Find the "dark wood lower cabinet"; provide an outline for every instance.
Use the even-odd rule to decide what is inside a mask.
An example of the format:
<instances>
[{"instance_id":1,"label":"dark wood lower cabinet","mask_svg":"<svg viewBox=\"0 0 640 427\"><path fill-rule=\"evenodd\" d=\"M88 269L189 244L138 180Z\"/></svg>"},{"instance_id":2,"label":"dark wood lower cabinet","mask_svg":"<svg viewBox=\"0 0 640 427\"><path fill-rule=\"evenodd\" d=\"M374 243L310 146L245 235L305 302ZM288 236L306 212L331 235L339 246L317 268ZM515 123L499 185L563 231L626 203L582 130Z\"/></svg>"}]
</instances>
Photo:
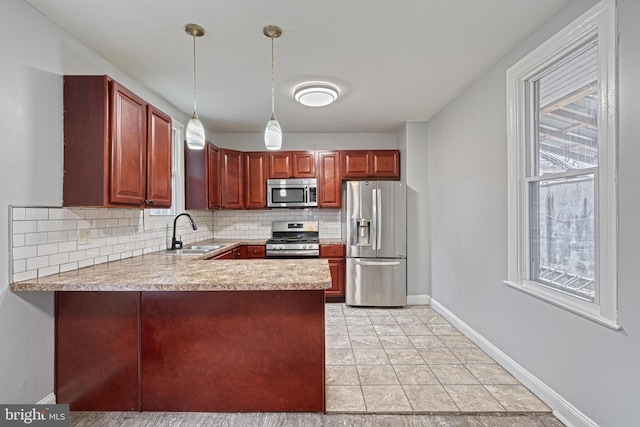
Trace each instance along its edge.
<instances>
[{"instance_id":1,"label":"dark wood lower cabinet","mask_svg":"<svg viewBox=\"0 0 640 427\"><path fill-rule=\"evenodd\" d=\"M321 412L325 410L324 311L324 290L303 291L121 292L58 292L56 296L56 393L58 403L70 403L70 410L109 411L129 410L221 412L293 411Z\"/></svg>"}]
</instances>

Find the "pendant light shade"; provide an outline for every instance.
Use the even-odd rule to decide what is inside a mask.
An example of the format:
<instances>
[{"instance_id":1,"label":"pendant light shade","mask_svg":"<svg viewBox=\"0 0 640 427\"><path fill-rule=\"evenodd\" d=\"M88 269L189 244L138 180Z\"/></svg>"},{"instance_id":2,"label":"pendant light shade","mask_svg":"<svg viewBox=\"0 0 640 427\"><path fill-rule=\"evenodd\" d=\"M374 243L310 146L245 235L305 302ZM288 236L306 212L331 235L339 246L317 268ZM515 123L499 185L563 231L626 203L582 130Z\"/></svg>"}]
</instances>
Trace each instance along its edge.
<instances>
[{"instance_id":1,"label":"pendant light shade","mask_svg":"<svg viewBox=\"0 0 640 427\"><path fill-rule=\"evenodd\" d=\"M196 38L204 35L205 31L202 27L196 24L187 24L185 27L185 32L193 37L193 55L194 59L193 66L193 88L194 112L192 117L187 124L186 135L186 141L188 149L193 149L200 150L205 148L205 133L204 128L197 115L196 88Z\"/></svg>"},{"instance_id":2,"label":"pendant light shade","mask_svg":"<svg viewBox=\"0 0 640 427\"><path fill-rule=\"evenodd\" d=\"M263 28L263 34L271 39L271 83L272 105L272 113L265 129L265 146L267 150L277 150L281 149L282 143L282 131L280 125L275 116L275 103L274 80L274 54L273 39L281 36L282 32L281 28L273 25L268 25Z\"/></svg>"}]
</instances>

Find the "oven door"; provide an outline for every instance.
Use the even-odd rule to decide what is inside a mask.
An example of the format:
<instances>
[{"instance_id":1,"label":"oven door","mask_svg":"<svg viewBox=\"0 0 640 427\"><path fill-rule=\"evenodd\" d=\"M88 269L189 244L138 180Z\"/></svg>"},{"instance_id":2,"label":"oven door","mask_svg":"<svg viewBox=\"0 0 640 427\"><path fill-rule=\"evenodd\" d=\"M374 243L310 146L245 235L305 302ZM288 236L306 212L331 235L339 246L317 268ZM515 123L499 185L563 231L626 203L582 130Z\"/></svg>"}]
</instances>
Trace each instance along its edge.
<instances>
[{"instance_id":1,"label":"oven door","mask_svg":"<svg viewBox=\"0 0 640 427\"><path fill-rule=\"evenodd\" d=\"M267 249L265 256L267 258L273 259L277 258L284 259L309 258L319 258L319 249L295 250L271 250Z\"/></svg>"}]
</instances>

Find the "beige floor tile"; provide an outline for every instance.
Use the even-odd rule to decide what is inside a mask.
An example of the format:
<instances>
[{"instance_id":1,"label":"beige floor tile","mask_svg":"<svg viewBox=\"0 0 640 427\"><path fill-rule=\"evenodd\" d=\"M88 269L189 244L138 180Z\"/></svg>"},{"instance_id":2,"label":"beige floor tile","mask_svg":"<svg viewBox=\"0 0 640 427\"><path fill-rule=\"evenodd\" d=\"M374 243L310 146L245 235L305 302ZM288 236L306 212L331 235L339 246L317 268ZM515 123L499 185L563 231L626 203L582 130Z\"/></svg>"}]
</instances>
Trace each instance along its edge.
<instances>
[{"instance_id":1,"label":"beige floor tile","mask_svg":"<svg viewBox=\"0 0 640 427\"><path fill-rule=\"evenodd\" d=\"M348 331L346 326L344 325L326 325L325 328L326 335L348 335Z\"/></svg>"},{"instance_id":2,"label":"beige floor tile","mask_svg":"<svg viewBox=\"0 0 640 427\"><path fill-rule=\"evenodd\" d=\"M487 364L470 364L466 365L467 369L479 380L481 384L488 385L498 385L519 384L517 380L504 369L496 363L491 363Z\"/></svg>"},{"instance_id":3,"label":"beige floor tile","mask_svg":"<svg viewBox=\"0 0 640 427\"><path fill-rule=\"evenodd\" d=\"M355 365L355 361L354 356L352 349L344 349L340 348L336 349L332 348L325 349L326 365Z\"/></svg>"},{"instance_id":4,"label":"beige floor tile","mask_svg":"<svg viewBox=\"0 0 640 427\"><path fill-rule=\"evenodd\" d=\"M472 375L470 371L466 369L464 365L429 365L429 366L442 385L474 385L479 384L476 378Z\"/></svg>"},{"instance_id":5,"label":"beige floor tile","mask_svg":"<svg viewBox=\"0 0 640 427\"><path fill-rule=\"evenodd\" d=\"M325 380L327 386L336 385L360 385L358 373L355 365L326 365L326 382Z\"/></svg>"},{"instance_id":6,"label":"beige floor tile","mask_svg":"<svg viewBox=\"0 0 640 427\"><path fill-rule=\"evenodd\" d=\"M448 348L476 348L477 346L470 340L466 337L462 335L442 335L438 337L442 343Z\"/></svg>"},{"instance_id":7,"label":"beige floor tile","mask_svg":"<svg viewBox=\"0 0 640 427\"><path fill-rule=\"evenodd\" d=\"M348 335L327 335L325 339L325 344L326 348L351 348L351 343Z\"/></svg>"},{"instance_id":8,"label":"beige floor tile","mask_svg":"<svg viewBox=\"0 0 640 427\"><path fill-rule=\"evenodd\" d=\"M402 330L404 331L406 335L411 336L409 335L431 336L434 334L431 331L427 326L423 325L401 325Z\"/></svg>"},{"instance_id":9,"label":"beige floor tile","mask_svg":"<svg viewBox=\"0 0 640 427\"><path fill-rule=\"evenodd\" d=\"M367 307L366 312L369 317L388 316L391 316L391 313L389 309L379 308L368 308Z\"/></svg>"},{"instance_id":10,"label":"beige floor tile","mask_svg":"<svg viewBox=\"0 0 640 427\"><path fill-rule=\"evenodd\" d=\"M385 349L386 352L392 365L419 365L426 364L416 349Z\"/></svg>"},{"instance_id":11,"label":"beige floor tile","mask_svg":"<svg viewBox=\"0 0 640 427\"><path fill-rule=\"evenodd\" d=\"M382 345L385 349L394 348L415 348L407 336L401 335L390 335L388 336L380 336L380 340Z\"/></svg>"},{"instance_id":12,"label":"beige floor tile","mask_svg":"<svg viewBox=\"0 0 640 427\"><path fill-rule=\"evenodd\" d=\"M406 395L414 411L421 412L441 412L456 413L460 411L442 385L408 385L403 387Z\"/></svg>"},{"instance_id":13,"label":"beige floor tile","mask_svg":"<svg viewBox=\"0 0 640 427\"><path fill-rule=\"evenodd\" d=\"M367 410L364 401L362 391L360 386L326 386L326 408L327 412L334 412L338 411L343 412L363 412Z\"/></svg>"},{"instance_id":14,"label":"beige floor tile","mask_svg":"<svg viewBox=\"0 0 640 427\"><path fill-rule=\"evenodd\" d=\"M500 403L508 412L516 412L520 413L525 412L550 412L550 408L539 399L532 393L522 385L486 385L485 387Z\"/></svg>"},{"instance_id":15,"label":"beige floor tile","mask_svg":"<svg viewBox=\"0 0 640 427\"><path fill-rule=\"evenodd\" d=\"M505 412L504 408L482 385L445 385L444 387L460 410L463 412Z\"/></svg>"},{"instance_id":16,"label":"beige floor tile","mask_svg":"<svg viewBox=\"0 0 640 427\"><path fill-rule=\"evenodd\" d=\"M354 349L353 351L356 365L389 365L390 363L389 359L385 350L381 349L372 349L369 348L365 349Z\"/></svg>"},{"instance_id":17,"label":"beige floor tile","mask_svg":"<svg viewBox=\"0 0 640 427\"><path fill-rule=\"evenodd\" d=\"M334 316L330 317L326 317L325 320L325 325L346 325L345 320L345 318L340 316Z\"/></svg>"},{"instance_id":18,"label":"beige floor tile","mask_svg":"<svg viewBox=\"0 0 640 427\"><path fill-rule=\"evenodd\" d=\"M426 317L428 315L436 314L434 310L425 306L411 306L409 310L414 314L422 318Z\"/></svg>"},{"instance_id":19,"label":"beige floor tile","mask_svg":"<svg viewBox=\"0 0 640 427\"><path fill-rule=\"evenodd\" d=\"M449 324L449 322L437 313L433 312L433 313L428 314L423 317L421 317L421 320L428 325L437 324Z\"/></svg>"},{"instance_id":20,"label":"beige floor tile","mask_svg":"<svg viewBox=\"0 0 640 427\"><path fill-rule=\"evenodd\" d=\"M350 339L352 348L382 348L382 345L377 335L350 335Z\"/></svg>"},{"instance_id":21,"label":"beige floor tile","mask_svg":"<svg viewBox=\"0 0 640 427\"><path fill-rule=\"evenodd\" d=\"M418 350L420 354L427 364L431 365L452 364L462 364L449 349L435 349L420 349Z\"/></svg>"},{"instance_id":22,"label":"beige floor tile","mask_svg":"<svg viewBox=\"0 0 640 427\"><path fill-rule=\"evenodd\" d=\"M390 412L401 413L412 412L412 408L401 386L397 385L398 386L362 386L367 412Z\"/></svg>"},{"instance_id":23,"label":"beige floor tile","mask_svg":"<svg viewBox=\"0 0 640 427\"><path fill-rule=\"evenodd\" d=\"M379 336L388 335L405 335L404 332L400 326L392 325L375 325L374 328L376 332Z\"/></svg>"},{"instance_id":24,"label":"beige floor tile","mask_svg":"<svg viewBox=\"0 0 640 427\"><path fill-rule=\"evenodd\" d=\"M419 326L424 324L417 316L413 315L404 315L400 316L394 316L399 325L417 325Z\"/></svg>"},{"instance_id":25,"label":"beige floor tile","mask_svg":"<svg viewBox=\"0 0 640 427\"><path fill-rule=\"evenodd\" d=\"M375 330L373 326L369 325L351 325L347 326L347 328L349 335L364 335L377 336L376 330Z\"/></svg>"},{"instance_id":26,"label":"beige floor tile","mask_svg":"<svg viewBox=\"0 0 640 427\"><path fill-rule=\"evenodd\" d=\"M428 326L436 336L449 335L462 335L453 325L449 324L428 324Z\"/></svg>"},{"instance_id":27,"label":"beige floor tile","mask_svg":"<svg viewBox=\"0 0 640 427\"><path fill-rule=\"evenodd\" d=\"M479 363L494 363L495 361L491 358L479 348L450 348L451 352L464 364Z\"/></svg>"},{"instance_id":28,"label":"beige floor tile","mask_svg":"<svg viewBox=\"0 0 640 427\"><path fill-rule=\"evenodd\" d=\"M344 317L344 315L341 308L335 309L326 308L325 311L325 316L326 318L333 317Z\"/></svg>"},{"instance_id":29,"label":"beige floor tile","mask_svg":"<svg viewBox=\"0 0 640 427\"><path fill-rule=\"evenodd\" d=\"M366 310L362 308L356 307L352 307L344 306L343 308L343 312L345 317L358 317L367 316Z\"/></svg>"},{"instance_id":30,"label":"beige floor tile","mask_svg":"<svg viewBox=\"0 0 640 427\"><path fill-rule=\"evenodd\" d=\"M350 326L369 326L372 324L368 317L367 316L359 317L361 316L358 316L354 317L345 317L344 320L345 320L347 325Z\"/></svg>"},{"instance_id":31,"label":"beige floor tile","mask_svg":"<svg viewBox=\"0 0 640 427\"><path fill-rule=\"evenodd\" d=\"M435 336L431 335L427 336L409 336L409 338L413 344L417 348L440 348L444 349L445 347L443 343Z\"/></svg>"},{"instance_id":32,"label":"beige floor tile","mask_svg":"<svg viewBox=\"0 0 640 427\"><path fill-rule=\"evenodd\" d=\"M367 365L365 366L357 366L357 371L361 385L396 385L400 383L393 368L389 365L371 366Z\"/></svg>"},{"instance_id":33,"label":"beige floor tile","mask_svg":"<svg viewBox=\"0 0 640 427\"><path fill-rule=\"evenodd\" d=\"M427 365L393 365L393 367L399 380L402 385L435 385L440 383L431 370Z\"/></svg>"},{"instance_id":34,"label":"beige floor tile","mask_svg":"<svg viewBox=\"0 0 640 427\"><path fill-rule=\"evenodd\" d=\"M370 320L373 325L392 325L397 327L398 323L394 317L389 315L390 316L373 316L369 317Z\"/></svg>"}]
</instances>

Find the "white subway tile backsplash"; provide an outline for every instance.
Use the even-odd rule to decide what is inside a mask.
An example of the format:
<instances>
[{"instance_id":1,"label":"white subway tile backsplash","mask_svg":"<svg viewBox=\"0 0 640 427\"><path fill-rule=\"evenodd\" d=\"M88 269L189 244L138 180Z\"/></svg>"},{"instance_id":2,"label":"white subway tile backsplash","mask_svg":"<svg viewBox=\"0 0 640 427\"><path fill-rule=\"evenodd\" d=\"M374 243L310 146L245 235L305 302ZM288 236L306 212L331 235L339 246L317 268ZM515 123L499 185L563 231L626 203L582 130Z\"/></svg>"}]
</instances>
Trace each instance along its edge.
<instances>
[{"instance_id":1,"label":"white subway tile backsplash","mask_svg":"<svg viewBox=\"0 0 640 427\"><path fill-rule=\"evenodd\" d=\"M29 221L26 220L22 221L14 221L13 224L13 232L14 234L19 233L33 233L37 231L37 221Z\"/></svg>"},{"instance_id":2,"label":"white subway tile backsplash","mask_svg":"<svg viewBox=\"0 0 640 427\"><path fill-rule=\"evenodd\" d=\"M47 235L47 240L49 243L58 242L65 242L67 239L67 232L65 231L57 231L53 232L48 232Z\"/></svg>"},{"instance_id":3,"label":"white subway tile backsplash","mask_svg":"<svg viewBox=\"0 0 640 427\"><path fill-rule=\"evenodd\" d=\"M78 267L78 262L73 262L69 263L60 265L60 273L76 270L80 267Z\"/></svg>"},{"instance_id":4,"label":"white subway tile backsplash","mask_svg":"<svg viewBox=\"0 0 640 427\"><path fill-rule=\"evenodd\" d=\"M24 246L25 244L25 234L14 234L12 237L12 241L14 249L16 247Z\"/></svg>"},{"instance_id":5,"label":"white subway tile backsplash","mask_svg":"<svg viewBox=\"0 0 640 427\"><path fill-rule=\"evenodd\" d=\"M42 277L54 274L58 274L60 270L59 269L59 265L54 265L56 266L51 266L39 269L38 270L38 277Z\"/></svg>"},{"instance_id":6,"label":"white subway tile backsplash","mask_svg":"<svg viewBox=\"0 0 640 427\"><path fill-rule=\"evenodd\" d=\"M58 231L59 229L59 221L55 220L43 220L41 221L37 221L37 231L40 232Z\"/></svg>"},{"instance_id":7,"label":"white subway tile backsplash","mask_svg":"<svg viewBox=\"0 0 640 427\"><path fill-rule=\"evenodd\" d=\"M37 250L38 256L41 256L54 254L59 252L59 244L57 243L50 243L46 244L41 244L37 246Z\"/></svg>"},{"instance_id":8,"label":"white subway tile backsplash","mask_svg":"<svg viewBox=\"0 0 640 427\"><path fill-rule=\"evenodd\" d=\"M13 220L24 221L26 218L26 208L12 207L11 212L12 210L12 216Z\"/></svg>"},{"instance_id":9,"label":"white subway tile backsplash","mask_svg":"<svg viewBox=\"0 0 640 427\"><path fill-rule=\"evenodd\" d=\"M48 218L48 209L44 209L35 207L36 208L28 207L30 208L26 208L25 215L25 219L28 220L47 220Z\"/></svg>"},{"instance_id":10,"label":"white subway tile backsplash","mask_svg":"<svg viewBox=\"0 0 640 427\"><path fill-rule=\"evenodd\" d=\"M20 260L14 260L13 263L13 272L16 273L20 273L26 271L26 262L25 258Z\"/></svg>"},{"instance_id":11,"label":"white subway tile backsplash","mask_svg":"<svg viewBox=\"0 0 640 427\"><path fill-rule=\"evenodd\" d=\"M86 252L82 250L79 251L69 252L69 261L71 262L75 262L85 260L87 257Z\"/></svg>"},{"instance_id":12,"label":"white subway tile backsplash","mask_svg":"<svg viewBox=\"0 0 640 427\"><path fill-rule=\"evenodd\" d=\"M40 257L35 257L27 259L26 268L29 270L36 270L41 268L50 266L49 261L49 257L47 256L38 256Z\"/></svg>"},{"instance_id":13,"label":"white subway tile backsplash","mask_svg":"<svg viewBox=\"0 0 640 427\"><path fill-rule=\"evenodd\" d=\"M23 259L28 259L37 256L37 246L22 246L24 247L13 248L12 254L14 260Z\"/></svg>"},{"instance_id":14,"label":"white subway tile backsplash","mask_svg":"<svg viewBox=\"0 0 640 427\"><path fill-rule=\"evenodd\" d=\"M88 259L79 261L78 264L78 268L83 268L88 267L94 265L94 258L90 258Z\"/></svg>"},{"instance_id":15,"label":"white subway tile backsplash","mask_svg":"<svg viewBox=\"0 0 640 427\"><path fill-rule=\"evenodd\" d=\"M65 219L64 209L60 208L49 208L48 211L48 219L51 220L61 220Z\"/></svg>"},{"instance_id":16,"label":"white subway tile backsplash","mask_svg":"<svg viewBox=\"0 0 640 427\"><path fill-rule=\"evenodd\" d=\"M74 239L74 241L66 241L59 243L59 251L62 252L71 252L76 250L77 248L77 243Z\"/></svg>"},{"instance_id":17,"label":"white subway tile backsplash","mask_svg":"<svg viewBox=\"0 0 640 427\"><path fill-rule=\"evenodd\" d=\"M43 233L30 233L24 234L24 241L25 245L36 245L46 243L48 242L48 237L46 232L41 232Z\"/></svg>"},{"instance_id":18,"label":"white subway tile backsplash","mask_svg":"<svg viewBox=\"0 0 640 427\"><path fill-rule=\"evenodd\" d=\"M32 271L27 271L19 273L14 273L13 278L14 282L16 282L26 280L30 280L34 279L38 277L37 270L30 270Z\"/></svg>"},{"instance_id":19,"label":"white subway tile backsplash","mask_svg":"<svg viewBox=\"0 0 640 427\"><path fill-rule=\"evenodd\" d=\"M58 265L65 264L69 262L69 257L68 253L64 252L66 253L59 253L54 255L50 255L49 258L49 264L52 265Z\"/></svg>"}]
</instances>

